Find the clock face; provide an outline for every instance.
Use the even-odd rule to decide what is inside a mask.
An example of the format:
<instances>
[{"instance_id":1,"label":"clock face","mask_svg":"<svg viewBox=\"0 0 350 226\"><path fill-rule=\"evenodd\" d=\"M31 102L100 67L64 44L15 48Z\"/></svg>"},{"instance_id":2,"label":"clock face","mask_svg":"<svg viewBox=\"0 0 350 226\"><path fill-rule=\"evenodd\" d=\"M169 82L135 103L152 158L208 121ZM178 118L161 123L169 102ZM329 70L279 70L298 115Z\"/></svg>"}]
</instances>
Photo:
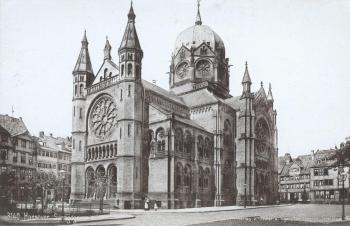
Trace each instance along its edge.
<instances>
[{"instance_id":1,"label":"clock face","mask_svg":"<svg viewBox=\"0 0 350 226\"><path fill-rule=\"evenodd\" d=\"M117 108L115 104L111 98L104 96L106 97L101 97L96 103L93 108L90 117L90 124L92 132L98 137L103 139L109 135L115 126L117 121Z\"/></svg>"},{"instance_id":2,"label":"clock face","mask_svg":"<svg viewBox=\"0 0 350 226\"><path fill-rule=\"evenodd\" d=\"M206 60L200 60L196 65L196 67L197 73L199 77L205 77L209 76L211 68L210 62L209 62Z\"/></svg>"},{"instance_id":3,"label":"clock face","mask_svg":"<svg viewBox=\"0 0 350 226\"><path fill-rule=\"evenodd\" d=\"M182 63L177 67L176 72L177 76L182 79L183 78L187 75L188 71L188 64L184 62L185 63Z\"/></svg>"}]
</instances>

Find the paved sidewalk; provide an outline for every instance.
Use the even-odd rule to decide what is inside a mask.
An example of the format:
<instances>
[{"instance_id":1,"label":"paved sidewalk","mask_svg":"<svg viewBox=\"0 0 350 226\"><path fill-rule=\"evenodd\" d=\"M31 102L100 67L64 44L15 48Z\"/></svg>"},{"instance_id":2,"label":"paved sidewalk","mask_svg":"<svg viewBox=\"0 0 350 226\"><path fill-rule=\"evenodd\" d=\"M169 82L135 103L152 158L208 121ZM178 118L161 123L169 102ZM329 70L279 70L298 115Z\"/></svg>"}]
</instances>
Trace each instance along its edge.
<instances>
[{"instance_id":1,"label":"paved sidewalk","mask_svg":"<svg viewBox=\"0 0 350 226\"><path fill-rule=\"evenodd\" d=\"M280 207L289 206L293 204L285 204L281 205L276 205L256 206L247 206L247 209L242 206L231 206L211 207L190 208L178 209L159 209L156 211L153 209L146 211L142 209L131 209L127 210L123 209L113 209L109 210L112 212L129 213L150 213L154 212L154 213L158 212L167 213L197 213L214 212L218 212L227 211L255 209L264 208Z\"/></svg>"},{"instance_id":2,"label":"paved sidewalk","mask_svg":"<svg viewBox=\"0 0 350 226\"><path fill-rule=\"evenodd\" d=\"M66 221L74 219L75 223L84 223L93 222L104 221L119 220L123 220L135 218L136 217L125 213L117 213L119 214L114 213L116 214L105 215L87 216L77 217L71 218L73 217L65 217ZM51 224L58 225L62 223L61 221L61 217L54 218L40 219L15 220L10 219L9 220L7 216L0 216L0 223L2 222L6 224L28 225L39 225Z\"/></svg>"}]
</instances>

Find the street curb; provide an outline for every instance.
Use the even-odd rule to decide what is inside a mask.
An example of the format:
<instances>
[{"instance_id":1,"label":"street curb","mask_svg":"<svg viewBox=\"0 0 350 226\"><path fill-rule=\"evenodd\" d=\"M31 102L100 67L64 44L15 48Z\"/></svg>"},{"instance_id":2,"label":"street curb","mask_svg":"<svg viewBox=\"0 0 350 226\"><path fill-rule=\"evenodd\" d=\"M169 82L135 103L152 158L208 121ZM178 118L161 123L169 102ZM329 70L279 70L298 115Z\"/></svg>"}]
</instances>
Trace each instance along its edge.
<instances>
[{"instance_id":1,"label":"street curb","mask_svg":"<svg viewBox=\"0 0 350 226\"><path fill-rule=\"evenodd\" d=\"M103 221L116 220L121 220L132 219L136 217L134 216L127 216L129 217L114 218L109 218L101 219L89 220L77 221L74 223L82 223L97 222Z\"/></svg>"}]
</instances>

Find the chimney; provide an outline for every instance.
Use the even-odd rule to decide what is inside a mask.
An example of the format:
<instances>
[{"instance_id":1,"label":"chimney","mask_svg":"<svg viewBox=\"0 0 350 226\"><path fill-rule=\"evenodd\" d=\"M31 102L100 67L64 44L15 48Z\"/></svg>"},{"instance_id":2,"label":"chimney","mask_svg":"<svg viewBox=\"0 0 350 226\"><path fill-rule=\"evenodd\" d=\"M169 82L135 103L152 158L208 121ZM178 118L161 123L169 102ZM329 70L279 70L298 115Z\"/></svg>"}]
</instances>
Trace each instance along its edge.
<instances>
[{"instance_id":1,"label":"chimney","mask_svg":"<svg viewBox=\"0 0 350 226\"><path fill-rule=\"evenodd\" d=\"M315 151L313 150L311 150L311 155L313 161L315 157Z\"/></svg>"},{"instance_id":2,"label":"chimney","mask_svg":"<svg viewBox=\"0 0 350 226\"><path fill-rule=\"evenodd\" d=\"M44 131L40 131L39 133L39 137L42 138L44 137Z\"/></svg>"},{"instance_id":3,"label":"chimney","mask_svg":"<svg viewBox=\"0 0 350 226\"><path fill-rule=\"evenodd\" d=\"M54 134L50 133L50 137L53 137L53 135Z\"/></svg>"}]
</instances>

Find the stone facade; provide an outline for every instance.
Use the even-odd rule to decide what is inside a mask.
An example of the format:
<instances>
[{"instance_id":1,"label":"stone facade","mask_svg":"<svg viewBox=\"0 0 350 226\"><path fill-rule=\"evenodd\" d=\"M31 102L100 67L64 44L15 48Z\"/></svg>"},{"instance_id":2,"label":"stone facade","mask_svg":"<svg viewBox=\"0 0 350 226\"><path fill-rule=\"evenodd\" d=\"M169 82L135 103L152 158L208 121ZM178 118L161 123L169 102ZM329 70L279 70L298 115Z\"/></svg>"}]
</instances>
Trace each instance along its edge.
<instances>
[{"instance_id":1,"label":"stone facade","mask_svg":"<svg viewBox=\"0 0 350 226\"><path fill-rule=\"evenodd\" d=\"M83 202L89 199L105 199L122 208L142 208L145 197L158 202L160 208L181 208L201 206L241 205L246 204L253 205L259 200L262 204L272 203L278 199L277 140L276 112L274 108L271 87L266 95L263 85L256 93L251 91L251 81L247 64L242 82L243 90L240 96L233 97L229 91L229 59L225 57L225 47L221 38L211 29L202 23L199 8L195 24L179 34L171 59L169 78L170 92L142 79L142 63L143 53L135 27L135 15L132 5L128 15L128 22L118 52L119 59L117 63L112 62L110 42L106 40L103 63L96 74L93 72L88 49L88 42L85 33L82 43L82 48L73 72L72 162L71 201L76 202Z\"/></svg>"}]
</instances>

